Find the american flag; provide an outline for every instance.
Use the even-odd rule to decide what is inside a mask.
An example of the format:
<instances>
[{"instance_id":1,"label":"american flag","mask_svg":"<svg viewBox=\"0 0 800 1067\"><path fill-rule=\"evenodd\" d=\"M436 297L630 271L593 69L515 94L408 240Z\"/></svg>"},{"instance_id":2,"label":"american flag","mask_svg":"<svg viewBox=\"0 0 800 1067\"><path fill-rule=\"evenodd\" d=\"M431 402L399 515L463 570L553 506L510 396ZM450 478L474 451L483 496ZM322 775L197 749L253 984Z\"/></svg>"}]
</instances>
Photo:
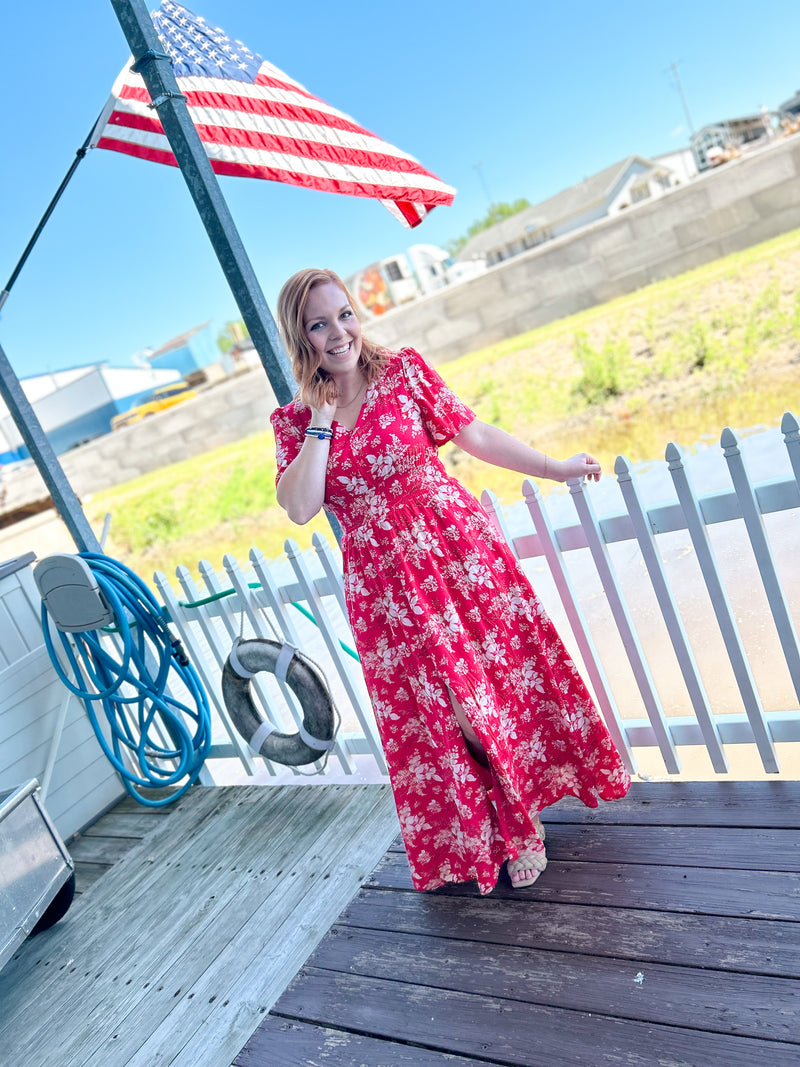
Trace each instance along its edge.
<instances>
[{"instance_id":1,"label":"american flag","mask_svg":"<svg viewBox=\"0 0 800 1067\"><path fill-rule=\"evenodd\" d=\"M303 86L242 44L172 0L164 0L152 17L164 51L170 56L179 89L185 95L189 112L216 174L262 178L335 193L377 198L409 228L418 225L433 206L451 204L456 193L411 156L358 125L353 119L309 93ZM176 161L141 76L124 67L118 78L91 142L96 146L175 166Z\"/></svg>"}]
</instances>

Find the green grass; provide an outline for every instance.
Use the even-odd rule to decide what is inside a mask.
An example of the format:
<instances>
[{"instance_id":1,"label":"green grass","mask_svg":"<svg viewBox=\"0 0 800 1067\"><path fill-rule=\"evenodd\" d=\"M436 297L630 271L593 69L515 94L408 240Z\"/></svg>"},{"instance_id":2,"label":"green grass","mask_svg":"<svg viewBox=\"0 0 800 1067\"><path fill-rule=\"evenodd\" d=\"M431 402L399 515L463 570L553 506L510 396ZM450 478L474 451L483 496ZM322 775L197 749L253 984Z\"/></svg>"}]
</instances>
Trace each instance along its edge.
<instances>
[{"instance_id":1,"label":"green grass","mask_svg":"<svg viewBox=\"0 0 800 1067\"><path fill-rule=\"evenodd\" d=\"M742 429L757 424L776 425L785 409L800 410L800 230L692 271L441 365L440 373L478 416L553 454L564 456L582 449L597 454L608 470L621 452L633 461L659 457L670 439L688 445L729 425ZM254 544L270 557L279 555L288 536L307 546L314 531L330 532L323 515L302 528L291 524L275 502L273 438L265 432L95 495L86 509L96 529L107 511L113 516L108 550L148 578L155 568L172 574L178 562L193 568L202 557L218 566L225 551L243 559ZM519 498L521 476L488 467L448 446L444 453L447 464L474 493L490 485L504 501Z\"/></svg>"}]
</instances>

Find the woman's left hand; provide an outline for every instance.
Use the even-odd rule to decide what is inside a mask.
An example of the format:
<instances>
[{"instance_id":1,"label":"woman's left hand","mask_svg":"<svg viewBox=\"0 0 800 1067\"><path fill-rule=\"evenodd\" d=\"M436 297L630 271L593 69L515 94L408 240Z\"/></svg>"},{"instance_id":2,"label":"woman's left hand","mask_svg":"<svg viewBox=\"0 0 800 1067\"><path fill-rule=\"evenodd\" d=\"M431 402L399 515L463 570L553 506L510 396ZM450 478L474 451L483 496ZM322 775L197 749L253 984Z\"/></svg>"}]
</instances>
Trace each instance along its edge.
<instances>
[{"instance_id":1,"label":"woman's left hand","mask_svg":"<svg viewBox=\"0 0 800 1067\"><path fill-rule=\"evenodd\" d=\"M601 467L598 461L593 457L586 453L580 453L564 461L565 473L564 480L572 478L584 477L595 482L599 481L602 473Z\"/></svg>"}]
</instances>

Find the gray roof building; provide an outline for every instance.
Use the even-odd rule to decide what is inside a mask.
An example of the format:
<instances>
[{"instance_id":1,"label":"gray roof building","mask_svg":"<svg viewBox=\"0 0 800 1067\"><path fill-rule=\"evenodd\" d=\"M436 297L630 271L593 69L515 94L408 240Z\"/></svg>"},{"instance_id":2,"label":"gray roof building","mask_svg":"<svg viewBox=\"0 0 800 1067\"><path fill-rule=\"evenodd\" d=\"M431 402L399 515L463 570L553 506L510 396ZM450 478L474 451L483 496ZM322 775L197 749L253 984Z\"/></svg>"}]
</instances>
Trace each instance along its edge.
<instances>
[{"instance_id":1,"label":"gray roof building","mask_svg":"<svg viewBox=\"0 0 800 1067\"><path fill-rule=\"evenodd\" d=\"M490 265L501 261L542 243L624 209L632 204L663 194L679 182L668 164L637 155L631 155L534 206L525 209L472 237L455 258L460 261L484 257Z\"/></svg>"}]
</instances>

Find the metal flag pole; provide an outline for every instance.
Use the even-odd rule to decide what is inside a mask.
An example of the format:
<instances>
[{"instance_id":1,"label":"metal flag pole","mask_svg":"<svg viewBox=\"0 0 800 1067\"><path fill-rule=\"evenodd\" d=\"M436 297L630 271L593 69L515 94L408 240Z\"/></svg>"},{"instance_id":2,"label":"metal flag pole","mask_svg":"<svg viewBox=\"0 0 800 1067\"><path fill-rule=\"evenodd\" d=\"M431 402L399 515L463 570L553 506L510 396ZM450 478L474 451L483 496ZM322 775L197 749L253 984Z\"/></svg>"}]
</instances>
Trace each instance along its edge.
<instances>
[{"instance_id":1,"label":"metal flag pole","mask_svg":"<svg viewBox=\"0 0 800 1067\"><path fill-rule=\"evenodd\" d=\"M152 102L210 239L279 403L283 405L291 400L296 391L289 361L271 313L206 153L188 112L185 99L179 90L169 57L164 53L144 0L110 0L135 60L133 67L143 78Z\"/></svg>"},{"instance_id":2,"label":"metal flag pole","mask_svg":"<svg viewBox=\"0 0 800 1067\"><path fill-rule=\"evenodd\" d=\"M82 145L76 152L75 158L50 202L7 282L4 289L0 291L0 311L7 300L10 291L57 204L81 161L91 146L91 142L97 126L97 121L93 126Z\"/></svg>"}]
</instances>

